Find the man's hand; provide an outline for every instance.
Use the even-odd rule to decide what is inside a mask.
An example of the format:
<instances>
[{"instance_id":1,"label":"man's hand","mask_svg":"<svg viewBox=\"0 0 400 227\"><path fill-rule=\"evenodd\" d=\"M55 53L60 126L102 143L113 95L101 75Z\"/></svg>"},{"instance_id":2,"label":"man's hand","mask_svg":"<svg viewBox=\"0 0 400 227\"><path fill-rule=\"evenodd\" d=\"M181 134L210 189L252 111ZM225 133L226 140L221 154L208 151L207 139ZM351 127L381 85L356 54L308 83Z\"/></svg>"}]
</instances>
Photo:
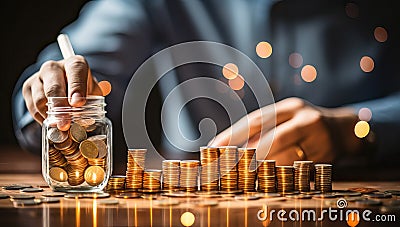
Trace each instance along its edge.
<instances>
[{"instance_id":1,"label":"man's hand","mask_svg":"<svg viewBox=\"0 0 400 227\"><path fill-rule=\"evenodd\" d=\"M25 81L22 92L26 103L27 108L35 120L41 124L47 116L46 112L47 110L46 104L48 97L68 97L69 105L77 107L82 105L86 102L82 98L88 95L101 95L102 93L95 79L91 74L87 63L83 56L76 55L65 60L57 61L47 61L42 65L40 70ZM68 103L60 103L60 105L68 105Z\"/></svg>"},{"instance_id":2,"label":"man's hand","mask_svg":"<svg viewBox=\"0 0 400 227\"><path fill-rule=\"evenodd\" d=\"M358 118L351 109L341 108L329 109L314 106L304 100L297 98L289 98L275 103L275 113L273 105L266 106L249 114L230 127L219 134L214 140L209 143L210 146L217 146L234 145L248 147L257 148L257 159L272 159L276 160L278 165L292 165L294 160L312 160L315 162L332 162L338 153L344 151L358 151L361 141L354 134L354 127ZM276 129L274 126L274 115L276 112Z\"/></svg>"}]
</instances>

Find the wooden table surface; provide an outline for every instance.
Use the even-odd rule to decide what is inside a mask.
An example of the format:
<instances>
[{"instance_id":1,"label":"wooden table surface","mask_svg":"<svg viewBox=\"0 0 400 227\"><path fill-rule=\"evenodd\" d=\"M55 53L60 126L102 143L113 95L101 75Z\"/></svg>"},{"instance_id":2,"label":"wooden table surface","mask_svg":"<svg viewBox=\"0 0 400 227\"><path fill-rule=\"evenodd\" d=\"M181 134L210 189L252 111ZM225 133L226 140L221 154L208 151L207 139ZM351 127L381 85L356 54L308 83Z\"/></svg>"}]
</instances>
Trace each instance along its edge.
<instances>
[{"instance_id":1,"label":"wooden table surface","mask_svg":"<svg viewBox=\"0 0 400 227\"><path fill-rule=\"evenodd\" d=\"M331 222L326 214L323 220L309 221L300 220L296 221L282 221L278 219L276 213L282 210L286 211L286 219L290 211L296 211L300 214L306 210L314 211L317 218L328 209L340 211L335 204L339 198L325 199L312 199L304 200L281 197L269 199L264 198L256 200L237 200L231 197L211 198L198 197L194 198L170 198L159 195L155 200L141 198L133 199L118 199L119 205L102 205L101 199L72 199L62 198L58 204L43 203L38 205L21 207L16 205L9 199L0 199L0 226L146 226L182 226L181 217L186 212L191 212L195 218L192 226L300 226L349 226L344 219ZM41 169L40 158L15 146L0 147L0 194L23 194L23 192L6 190L1 187L12 184L27 184L37 187L44 188L45 192L51 191L40 174ZM349 180L378 179L382 182L349 181L345 182L333 182L333 190L343 190L352 187L372 187L381 191L392 190L400 190L400 181L384 181L388 179L399 179L397 174L391 174L395 177L383 178L378 176L388 176L388 174L398 172L388 169L383 172L371 171L377 174L365 176L365 170L359 170L359 176L364 176L364 178L354 176L357 170L351 171L349 175L354 177ZM389 205L395 200L400 200L400 197L394 196L389 199L381 199L383 205L372 207L361 207L349 201L347 207L341 210L344 212L356 209L361 213L368 209L372 211L370 217L374 218L378 215L394 215L395 221L388 222L366 221L361 219L359 226L400 226L400 206ZM257 218L257 214L260 210L266 213L276 210L272 220L261 221ZM156 200L166 199L179 202L179 205L167 206L158 206ZM217 206L201 206L200 202L210 200L218 202ZM42 197L41 193L28 193L38 198ZM110 199L115 199L113 193Z\"/></svg>"},{"instance_id":2,"label":"wooden table surface","mask_svg":"<svg viewBox=\"0 0 400 227\"><path fill-rule=\"evenodd\" d=\"M0 199L0 226L7 226L182 226L181 219L182 214L188 211L194 214L195 219L192 226L322 226L348 226L345 219L334 222L330 221L327 214L323 221L281 221L274 215L272 221L260 221L257 217L257 213L261 210L269 212L273 209L277 212L282 209L288 212L295 209L299 212L306 209L315 211L318 218L322 211L330 208L339 210L335 204L338 198L326 199L310 199L304 200L281 197L276 202L277 198L252 200L237 200L233 197L209 198L198 197L194 198L169 198L158 195L156 199L146 199L142 198L132 199L119 199L119 205L102 205L100 201L104 199L72 199L62 198L59 203L47 204L43 203L38 205L21 207L15 206L10 199ZM400 200L400 197L394 196L389 199L382 199L383 205L374 207L360 207L350 201L347 207L342 210L345 212L350 209L356 209L361 212L368 208L372 211L371 218L375 215L390 214L395 215L396 222L366 222L361 220L360 226L387 226L399 226L400 216L400 207L387 206L392 200ZM44 188L46 192L50 191L40 174L0 174L0 187L12 184L26 184ZM334 182L333 186L334 190L346 189L353 187L372 187L381 191L390 190L400 190L400 182ZM155 201L161 199L179 201L179 205L167 206L158 206ZM216 206L200 206L199 201L211 200L219 202ZM20 194L24 192L7 190L0 188L0 194ZM25 193L35 195L38 199L43 192L38 193Z\"/></svg>"}]
</instances>

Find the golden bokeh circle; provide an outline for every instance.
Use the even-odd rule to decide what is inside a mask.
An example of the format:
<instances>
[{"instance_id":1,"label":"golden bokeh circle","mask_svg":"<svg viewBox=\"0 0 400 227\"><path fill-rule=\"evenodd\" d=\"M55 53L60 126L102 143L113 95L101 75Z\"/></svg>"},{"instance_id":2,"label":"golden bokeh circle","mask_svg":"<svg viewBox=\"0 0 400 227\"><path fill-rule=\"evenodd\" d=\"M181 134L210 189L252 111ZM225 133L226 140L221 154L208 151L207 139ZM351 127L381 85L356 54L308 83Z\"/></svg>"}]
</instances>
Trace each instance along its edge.
<instances>
[{"instance_id":1,"label":"golden bokeh circle","mask_svg":"<svg viewBox=\"0 0 400 227\"><path fill-rule=\"evenodd\" d=\"M312 82L316 79L317 75L317 71L315 67L311 65L306 65L302 68L301 73L301 78L306 82Z\"/></svg>"},{"instance_id":2,"label":"golden bokeh circle","mask_svg":"<svg viewBox=\"0 0 400 227\"><path fill-rule=\"evenodd\" d=\"M370 127L368 122L364 121L360 121L355 125L354 130L355 135L359 138L363 138L367 136L368 135L370 131Z\"/></svg>"},{"instance_id":3,"label":"golden bokeh circle","mask_svg":"<svg viewBox=\"0 0 400 227\"><path fill-rule=\"evenodd\" d=\"M373 71L374 67L374 61L371 57L367 56L363 56L360 61L360 66L361 70L368 73L369 72Z\"/></svg>"},{"instance_id":4,"label":"golden bokeh circle","mask_svg":"<svg viewBox=\"0 0 400 227\"><path fill-rule=\"evenodd\" d=\"M272 52L272 48L271 44L265 41L261 41L263 42L259 42L256 47L256 51L257 55L261 58L267 58L271 56Z\"/></svg>"},{"instance_id":5,"label":"golden bokeh circle","mask_svg":"<svg viewBox=\"0 0 400 227\"><path fill-rule=\"evenodd\" d=\"M236 64L232 63L228 63L226 64L225 64L222 70L222 73L224 77L230 80L236 78L239 72L238 66Z\"/></svg>"},{"instance_id":6,"label":"golden bokeh circle","mask_svg":"<svg viewBox=\"0 0 400 227\"><path fill-rule=\"evenodd\" d=\"M244 78L240 75L237 76L237 77L233 79L228 81L229 86L234 90L238 91L239 90L243 88L245 83Z\"/></svg>"}]
</instances>

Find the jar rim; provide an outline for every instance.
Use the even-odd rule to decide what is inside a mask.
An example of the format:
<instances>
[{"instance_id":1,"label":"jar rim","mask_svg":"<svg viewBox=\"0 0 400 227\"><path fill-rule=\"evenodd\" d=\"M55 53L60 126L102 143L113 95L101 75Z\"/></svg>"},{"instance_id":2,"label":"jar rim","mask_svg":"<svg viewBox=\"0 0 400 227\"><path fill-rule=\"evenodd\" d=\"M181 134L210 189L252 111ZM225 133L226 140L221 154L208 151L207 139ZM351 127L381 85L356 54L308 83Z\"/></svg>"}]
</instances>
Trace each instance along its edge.
<instances>
[{"instance_id":1,"label":"jar rim","mask_svg":"<svg viewBox=\"0 0 400 227\"><path fill-rule=\"evenodd\" d=\"M101 100L106 98L103 96L91 95L89 95L85 97L81 97L80 99L91 100ZM47 97L48 100L66 99L72 99L69 97L63 96L65 97L59 96L55 96L57 97Z\"/></svg>"}]
</instances>

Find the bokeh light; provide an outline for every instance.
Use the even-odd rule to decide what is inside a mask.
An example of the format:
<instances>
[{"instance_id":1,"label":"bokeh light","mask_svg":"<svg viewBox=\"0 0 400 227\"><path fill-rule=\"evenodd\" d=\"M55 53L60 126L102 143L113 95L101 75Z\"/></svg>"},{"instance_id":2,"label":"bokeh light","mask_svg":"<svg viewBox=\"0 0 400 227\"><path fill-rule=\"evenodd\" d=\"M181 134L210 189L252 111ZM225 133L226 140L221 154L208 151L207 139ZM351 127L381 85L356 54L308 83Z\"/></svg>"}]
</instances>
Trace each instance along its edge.
<instances>
[{"instance_id":1,"label":"bokeh light","mask_svg":"<svg viewBox=\"0 0 400 227\"><path fill-rule=\"evenodd\" d=\"M244 86L244 78L240 75L239 75L234 79L228 81L230 82L228 82L230 87L234 90L239 90L243 88Z\"/></svg>"},{"instance_id":2,"label":"bokeh light","mask_svg":"<svg viewBox=\"0 0 400 227\"><path fill-rule=\"evenodd\" d=\"M372 58L368 56L363 56L360 61L360 66L361 70L368 73L369 72L373 71L374 67L374 62Z\"/></svg>"},{"instance_id":3,"label":"bokeh light","mask_svg":"<svg viewBox=\"0 0 400 227\"><path fill-rule=\"evenodd\" d=\"M111 83L107 81L100 81L98 84L98 85L102 91L102 95L105 96L106 96L111 92L112 88Z\"/></svg>"},{"instance_id":4,"label":"bokeh light","mask_svg":"<svg viewBox=\"0 0 400 227\"><path fill-rule=\"evenodd\" d=\"M195 217L194 214L188 211L184 213L181 216L180 220L182 225L185 226L191 226L193 225L195 221Z\"/></svg>"},{"instance_id":5,"label":"bokeh light","mask_svg":"<svg viewBox=\"0 0 400 227\"><path fill-rule=\"evenodd\" d=\"M375 39L379 42L385 42L387 40L388 36L388 34L385 28L381 27L376 27L374 30L374 35Z\"/></svg>"},{"instance_id":6,"label":"bokeh light","mask_svg":"<svg viewBox=\"0 0 400 227\"><path fill-rule=\"evenodd\" d=\"M371 120L372 116L372 111L368 108L361 108L358 113L358 115L359 119L363 121L367 121L367 122Z\"/></svg>"},{"instance_id":7,"label":"bokeh light","mask_svg":"<svg viewBox=\"0 0 400 227\"><path fill-rule=\"evenodd\" d=\"M317 71L315 67L311 65L306 65L302 68L301 73L301 78L306 82L312 82L316 79L317 75Z\"/></svg>"},{"instance_id":8,"label":"bokeh light","mask_svg":"<svg viewBox=\"0 0 400 227\"><path fill-rule=\"evenodd\" d=\"M303 57L298 53L293 53L289 55L289 63L293 68L297 68L301 67L301 66L303 63Z\"/></svg>"},{"instance_id":9,"label":"bokeh light","mask_svg":"<svg viewBox=\"0 0 400 227\"><path fill-rule=\"evenodd\" d=\"M223 76L226 78L231 80L232 79L236 78L239 72L238 66L233 63L228 63L226 64L225 64L222 70Z\"/></svg>"},{"instance_id":10,"label":"bokeh light","mask_svg":"<svg viewBox=\"0 0 400 227\"><path fill-rule=\"evenodd\" d=\"M271 44L265 41L261 41L263 42L259 42L256 47L256 51L257 55L261 58L268 58L272 53L272 48Z\"/></svg>"},{"instance_id":11,"label":"bokeh light","mask_svg":"<svg viewBox=\"0 0 400 227\"><path fill-rule=\"evenodd\" d=\"M355 126L354 131L356 136L360 138L364 138L365 137L369 134L370 128L369 123L365 121L359 121Z\"/></svg>"},{"instance_id":12,"label":"bokeh light","mask_svg":"<svg viewBox=\"0 0 400 227\"><path fill-rule=\"evenodd\" d=\"M357 18L359 15L359 10L358 6L354 3L347 3L345 7L345 11L348 17L353 18Z\"/></svg>"}]
</instances>

